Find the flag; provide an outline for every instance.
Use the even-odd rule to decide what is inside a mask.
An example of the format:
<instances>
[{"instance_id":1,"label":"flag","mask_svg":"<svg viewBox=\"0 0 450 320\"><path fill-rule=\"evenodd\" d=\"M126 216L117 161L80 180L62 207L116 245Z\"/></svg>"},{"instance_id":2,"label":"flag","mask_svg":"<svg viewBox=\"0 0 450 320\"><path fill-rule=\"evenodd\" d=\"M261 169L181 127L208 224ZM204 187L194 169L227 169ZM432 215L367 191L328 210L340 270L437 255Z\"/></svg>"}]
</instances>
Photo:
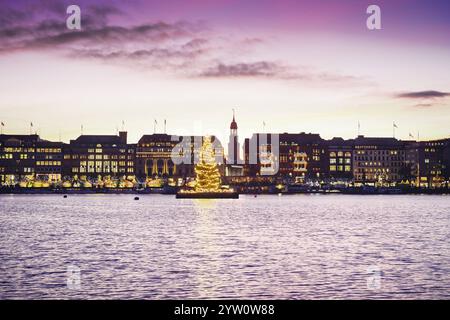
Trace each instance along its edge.
<instances>
[{"instance_id":1,"label":"flag","mask_svg":"<svg viewBox=\"0 0 450 320\"><path fill-rule=\"evenodd\" d=\"M409 137L414 138L414 136L410 133L409 132Z\"/></svg>"},{"instance_id":2,"label":"flag","mask_svg":"<svg viewBox=\"0 0 450 320\"><path fill-rule=\"evenodd\" d=\"M395 121L393 124L394 128L398 128L398 127L395 123Z\"/></svg>"},{"instance_id":3,"label":"flag","mask_svg":"<svg viewBox=\"0 0 450 320\"><path fill-rule=\"evenodd\" d=\"M5 126L4 122L1 122L1 126Z\"/></svg>"},{"instance_id":4,"label":"flag","mask_svg":"<svg viewBox=\"0 0 450 320\"><path fill-rule=\"evenodd\" d=\"M33 123L31 122L30 121L30 126L33 127Z\"/></svg>"},{"instance_id":5,"label":"flag","mask_svg":"<svg viewBox=\"0 0 450 320\"><path fill-rule=\"evenodd\" d=\"M155 119L154 118L154 123L157 124L157 120Z\"/></svg>"}]
</instances>

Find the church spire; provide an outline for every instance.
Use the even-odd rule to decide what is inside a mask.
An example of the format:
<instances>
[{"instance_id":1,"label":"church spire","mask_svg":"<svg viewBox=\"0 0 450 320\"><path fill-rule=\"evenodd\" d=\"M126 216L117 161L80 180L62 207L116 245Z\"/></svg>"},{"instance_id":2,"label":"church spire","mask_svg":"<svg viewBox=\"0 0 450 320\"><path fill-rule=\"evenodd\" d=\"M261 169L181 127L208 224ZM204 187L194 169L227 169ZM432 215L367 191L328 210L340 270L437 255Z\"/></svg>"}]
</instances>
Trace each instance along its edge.
<instances>
[{"instance_id":1,"label":"church spire","mask_svg":"<svg viewBox=\"0 0 450 320\"><path fill-rule=\"evenodd\" d=\"M233 107L232 111L233 109L233 119L230 125L230 129L232 130L236 130L238 129L237 124L235 120L235 110Z\"/></svg>"}]
</instances>

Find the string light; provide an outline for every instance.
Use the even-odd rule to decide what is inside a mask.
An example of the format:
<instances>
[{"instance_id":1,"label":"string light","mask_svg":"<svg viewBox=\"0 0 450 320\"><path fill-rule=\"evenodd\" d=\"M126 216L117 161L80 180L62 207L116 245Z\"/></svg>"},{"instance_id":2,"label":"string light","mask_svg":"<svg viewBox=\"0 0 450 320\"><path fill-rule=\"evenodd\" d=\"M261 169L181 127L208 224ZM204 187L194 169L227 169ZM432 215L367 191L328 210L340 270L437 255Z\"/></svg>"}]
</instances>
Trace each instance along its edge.
<instances>
[{"instance_id":1,"label":"string light","mask_svg":"<svg viewBox=\"0 0 450 320\"><path fill-rule=\"evenodd\" d=\"M206 136L203 141L203 143L199 155L199 161L195 167L196 177L196 181L195 192L216 192L220 190L221 180L219 170L217 164L215 160L215 155L210 136Z\"/></svg>"}]
</instances>

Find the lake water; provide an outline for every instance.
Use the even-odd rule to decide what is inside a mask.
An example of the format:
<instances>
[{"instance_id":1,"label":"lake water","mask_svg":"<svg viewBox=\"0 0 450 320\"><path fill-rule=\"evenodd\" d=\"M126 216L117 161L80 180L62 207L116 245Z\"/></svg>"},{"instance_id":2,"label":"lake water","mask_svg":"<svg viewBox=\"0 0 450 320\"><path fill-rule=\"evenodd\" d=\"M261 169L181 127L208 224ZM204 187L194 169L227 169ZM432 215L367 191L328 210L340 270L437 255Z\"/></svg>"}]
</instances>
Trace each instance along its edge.
<instances>
[{"instance_id":1,"label":"lake water","mask_svg":"<svg viewBox=\"0 0 450 320\"><path fill-rule=\"evenodd\" d=\"M389 298L414 299L423 298L450 299L450 197L409 195L378 196L327 195L243 196L238 200L177 200L174 196L144 195L136 202L133 195L70 195L66 200L60 195L1 195L0 200L0 298L57 299L187 299L198 298L235 299L341 299Z\"/></svg>"}]
</instances>

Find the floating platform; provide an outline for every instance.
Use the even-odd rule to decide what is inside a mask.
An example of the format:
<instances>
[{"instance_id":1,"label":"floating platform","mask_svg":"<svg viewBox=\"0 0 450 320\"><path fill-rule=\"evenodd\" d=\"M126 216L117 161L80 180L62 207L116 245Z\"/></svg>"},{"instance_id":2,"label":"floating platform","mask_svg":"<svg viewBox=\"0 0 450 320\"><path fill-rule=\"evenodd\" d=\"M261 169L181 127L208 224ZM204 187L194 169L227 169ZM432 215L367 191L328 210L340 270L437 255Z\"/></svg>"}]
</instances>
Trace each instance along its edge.
<instances>
[{"instance_id":1,"label":"floating platform","mask_svg":"<svg viewBox=\"0 0 450 320\"><path fill-rule=\"evenodd\" d=\"M176 194L176 198L179 199L239 199L239 193L237 192L177 192Z\"/></svg>"}]
</instances>

